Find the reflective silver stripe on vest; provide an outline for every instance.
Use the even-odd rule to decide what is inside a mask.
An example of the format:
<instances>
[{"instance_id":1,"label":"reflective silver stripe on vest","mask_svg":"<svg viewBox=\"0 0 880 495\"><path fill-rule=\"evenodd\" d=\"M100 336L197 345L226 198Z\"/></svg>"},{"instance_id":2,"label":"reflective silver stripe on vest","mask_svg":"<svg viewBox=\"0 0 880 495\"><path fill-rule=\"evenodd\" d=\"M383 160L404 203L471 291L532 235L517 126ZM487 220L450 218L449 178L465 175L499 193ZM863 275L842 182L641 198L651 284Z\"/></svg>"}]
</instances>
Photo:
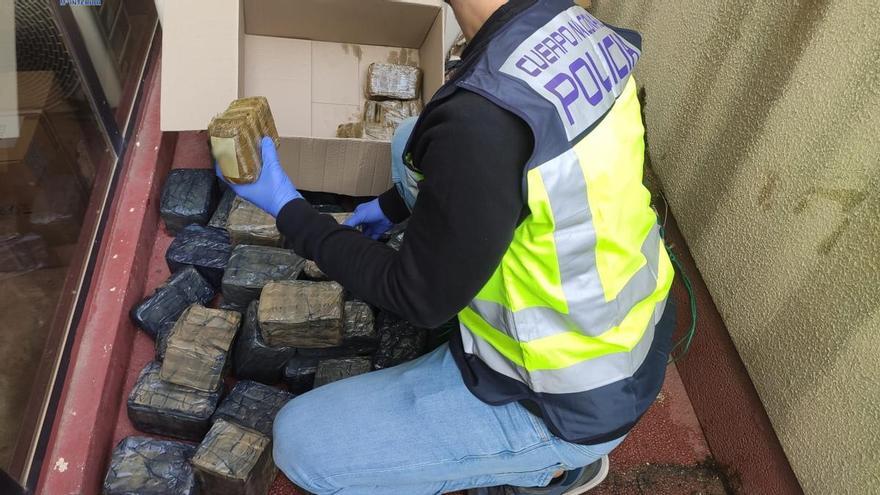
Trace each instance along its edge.
<instances>
[{"instance_id":1,"label":"reflective silver stripe on vest","mask_svg":"<svg viewBox=\"0 0 880 495\"><path fill-rule=\"evenodd\" d=\"M461 334L464 351L478 357L495 371L527 385L532 390L539 393L550 393L557 394L585 392L632 376L644 361L653 342L656 323L662 318L666 303L665 299L656 305L654 316L648 325L641 339L630 352L609 354L583 361L565 368L550 370L540 370L528 371L507 359L486 341L474 335L465 325L461 324Z\"/></svg>"},{"instance_id":2,"label":"reflective silver stripe on vest","mask_svg":"<svg viewBox=\"0 0 880 495\"><path fill-rule=\"evenodd\" d=\"M496 329L508 332L519 341L528 341L570 331L577 331L590 336L598 336L621 323L627 313L620 310L632 308L656 289L660 244L659 226L653 225L640 249L647 262L636 272L613 300L606 301L597 269L595 254L596 237L587 195L586 183L574 150L570 150L552 161L538 167L546 189L555 223L554 239L559 264L562 288L569 310L567 315L546 307L531 307L514 311L496 302L476 299L469 304L470 308Z\"/></svg>"}]
</instances>

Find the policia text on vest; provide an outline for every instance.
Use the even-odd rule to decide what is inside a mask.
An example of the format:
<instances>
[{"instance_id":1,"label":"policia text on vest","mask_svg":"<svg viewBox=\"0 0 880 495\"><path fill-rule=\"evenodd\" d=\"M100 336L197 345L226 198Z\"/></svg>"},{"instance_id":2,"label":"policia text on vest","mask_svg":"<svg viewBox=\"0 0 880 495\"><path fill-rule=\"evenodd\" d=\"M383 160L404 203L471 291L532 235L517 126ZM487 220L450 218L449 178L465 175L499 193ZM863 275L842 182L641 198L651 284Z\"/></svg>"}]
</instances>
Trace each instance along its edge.
<instances>
[{"instance_id":1,"label":"policia text on vest","mask_svg":"<svg viewBox=\"0 0 880 495\"><path fill-rule=\"evenodd\" d=\"M529 37L501 68L502 72L522 80L555 104L566 129L568 138L572 139L592 124L598 115L605 113L613 102L604 96L609 93L616 97L620 95L627 80L640 55L639 51L621 36L587 13L578 13L579 8L575 7L558 15L549 23Z\"/></svg>"}]
</instances>

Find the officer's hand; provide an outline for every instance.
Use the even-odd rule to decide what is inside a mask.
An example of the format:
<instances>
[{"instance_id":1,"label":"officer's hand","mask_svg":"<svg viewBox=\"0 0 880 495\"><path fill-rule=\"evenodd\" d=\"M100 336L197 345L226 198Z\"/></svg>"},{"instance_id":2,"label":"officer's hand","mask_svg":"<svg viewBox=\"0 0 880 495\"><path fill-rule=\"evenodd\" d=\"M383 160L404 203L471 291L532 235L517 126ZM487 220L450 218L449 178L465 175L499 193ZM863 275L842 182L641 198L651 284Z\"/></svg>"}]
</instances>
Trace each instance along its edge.
<instances>
[{"instance_id":1,"label":"officer's hand","mask_svg":"<svg viewBox=\"0 0 880 495\"><path fill-rule=\"evenodd\" d=\"M363 227L363 233L373 239L377 239L381 235L385 233L393 227L393 223L387 218L381 209L378 198L373 200L359 205L351 216L343 224L348 226L357 227Z\"/></svg>"},{"instance_id":2,"label":"officer's hand","mask_svg":"<svg viewBox=\"0 0 880 495\"><path fill-rule=\"evenodd\" d=\"M215 169L218 177L229 185L237 195L251 202L274 217L278 215L282 207L292 200L302 198L301 194L296 189L279 163L275 146L271 138L264 136L261 142L262 166L260 175L254 183L248 184L236 184L225 181L219 166L215 164Z\"/></svg>"}]
</instances>

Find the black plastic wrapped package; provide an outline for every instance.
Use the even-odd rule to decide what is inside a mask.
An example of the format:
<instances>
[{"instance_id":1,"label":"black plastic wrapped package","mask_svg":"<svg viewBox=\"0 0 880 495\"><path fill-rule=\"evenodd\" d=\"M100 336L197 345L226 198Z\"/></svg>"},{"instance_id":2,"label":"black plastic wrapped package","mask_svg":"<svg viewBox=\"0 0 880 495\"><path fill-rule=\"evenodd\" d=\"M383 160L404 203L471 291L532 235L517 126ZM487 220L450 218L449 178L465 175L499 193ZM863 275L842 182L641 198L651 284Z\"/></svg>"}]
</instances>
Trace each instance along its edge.
<instances>
[{"instance_id":1,"label":"black plastic wrapped package","mask_svg":"<svg viewBox=\"0 0 880 495\"><path fill-rule=\"evenodd\" d=\"M171 272L175 272L187 266L192 266L207 280L215 287L219 288L232 250L228 233L222 229L192 224L181 230L166 250L166 261Z\"/></svg>"},{"instance_id":2,"label":"black plastic wrapped package","mask_svg":"<svg viewBox=\"0 0 880 495\"><path fill-rule=\"evenodd\" d=\"M211 419L215 422L220 418L251 429L271 437L274 420L277 413L294 395L274 387L247 380L242 380L237 383L229 394L222 402Z\"/></svg>"},{"instance_id":3,"label":"black plastic wrapped package","mask_svg":"<svg viewBox=\"0 0 880 495\"><path fill-rule=\"evenodd\" d=\"M282 377L282 373L286 363L297 354L297 349L290 347L271 347L266 344L262 336L257 316L259 301L251 301L246 313L240 334L235 343L233 353L233 375L240 379L248 379L272 385L278 383Z\"/></svg>"},{"instance_id":4,"label":"black plastic wrapped package","mask_svg":"<svg viewBox=\"0 0 880 495\"><path fill-rule=\"evenodd\" d=\"M195 476L190 460L196 450L196 446L174 441L162 440L139 436L130 436L119 442L113 451L103 485L103 495L196 495L198 491Z\"/></svg>"},{"instance_id":5,"label":"black plastic wrapped package","mask_svg":"<svg viewBox=\"0 0 880 495\"><path fill-rule=\"evenodd\" d=\"M170 233L176 233L192 223L203 225L208 223L216 205L218 193L218 188L215 174L213 169L174 169L169 172L162 190L160 202L160 215Z\"/></svg>"},{"instance_id":6,"label":"black plastic wrapped package","mask_svg":"<svg viewBox=\"0 0 880 495\"><path fill-rule=\"evenodd\" d=\"M347 378L366 373L371 371L371 362L369 358L363 357L353 357L349 358L329 359L320 361L317 367L314 382L314 388Z\"/></svg>"},{"instance_id":7,"label":"black plastic wrapped package","mask_svg":"<svg viewBox=\"0 0 880 495\"><path fill-rule=\"evenodd\" d=\"M215 295L215 288L192 267L187 267L171 275L166 283L160 287L149 297L133 308L130 315L135 324L148 333L154 339L163 324L176 321L186 308L195 303L204 304L208 303Z\"/></svg>"},{"instance_id":8,"label":"black plastic wrapped package","mask_svg":"<svg viewBox=\"0 0 880 495\"><path fill-rule=\"evenodd\" d=\"M222 288L224 304L239 311L244 311L250 302L258 298L262 289L268 282L282 280L292 280L298 278L306 261L292 251L280 248L264 246L238 245L233 249L222 280Z\"/></svg>"},{"instance_id":9,"label":"black plastic wrapped package","mask_svg":"<svg viewBox=\"0 0 880 495\"><path fill-rule=\"evenodd\" d=\"M268 493L269 488L276 475L276 469L272 459L271 438L258 432L225 420L221 418L216 421L192 458L192 463L202 492L207 494L226 495L262 495Z\"/></svg>"},{"instance_id":10,"label":"black plastic wrapped package","mask_svg":"<svg viewBox=\"0 0 880 495\"><path fill-rule=\"evenodd\" d=\"M221 183L221 189L224 189L223 193L212 216L211 217L208 226L219 228L226 229L228 218L236 195L234 191L223 183Z\"/></svg>"},{"instance_id":11,"label":"black plastic wrapped package","mask_svg":"<svg viewBox=\"0 0 880 495\"><path fill-rule=\"evenodd\" d=\"M157 361L163 361L167 348L168 339L173 328L174 328L175 322L167 322L162 325L157 333L155 341L155 355Z\"/></svg>"},{"instance_id":12,"label":"black plastic wrapped package","mask_svg":"<svg viewBox=\"0 0 880 495\"><path fill-rule=\"evenodd\" d=\"M128 416L135 428L140 431L195 441L200 441L210 427L210 419L220 400L222 389L214 392L204 392L162 381L159 377L161 362L150 362L141 372L129 396L127 403Z\"/></svg>"},{"instance_id":13,"label":"black plastic wrapped package","mask_svg":"<svg viewBox=\"0 0 880 495\"><path fill-rule=\"evenodd\" d=\"M380 312L377 318L376 325L379 338L378 348L373 357L373 364L375 369L388 368L416 358L424 353L427 347L427 330L418 328L388 312Z\"/></svg>"},{"instance_id":14,"label":"black plastic wrapped package","mask_svg":"<svg viewBox=\"0 0 880 495\"><path fill-rule=\"evenodd\" d=\"M319 359L315 357L295 356L286 363L283 372L283 378L290 391L295 394L302 394L310 390L314 387L315 374L318 366Z\"/></svg>"}]
</instances>

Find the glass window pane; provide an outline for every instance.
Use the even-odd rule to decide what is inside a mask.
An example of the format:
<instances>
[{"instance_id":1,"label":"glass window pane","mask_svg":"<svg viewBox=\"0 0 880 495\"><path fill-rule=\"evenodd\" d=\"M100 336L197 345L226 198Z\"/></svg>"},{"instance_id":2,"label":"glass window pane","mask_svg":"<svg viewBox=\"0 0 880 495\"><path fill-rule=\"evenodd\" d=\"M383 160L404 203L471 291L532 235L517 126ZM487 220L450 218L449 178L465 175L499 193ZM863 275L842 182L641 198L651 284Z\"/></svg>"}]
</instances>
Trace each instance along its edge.
<instances>
[{"instance_id":1,"label":"glass window pane","mask_svg":"<svg viewBox=\"0 0 880 495\"><path fill-rule=\"evenodd\" d=\"M47 2L40 0L18 0L14 2L0 1L0 323L0 468L17 478L27 458L40 417L39 413L54 376L54 363L60 349L86 259L92 247L99 208L105 196L116 157L93 109L96 104L86 87ZM122 92L129 80L120 77ZM92 7L96 20L102 10Z\"/></svg>"},{"instance_id":2,"label":"glass window pane","mask_svg":"<svg viewBox=\"0 0 880 495\"><path fill-rule=\"evenodd\" d=\"M73 5L66 7L70 9L83 40L89 58L96 71L98 80L108 103L113 111L119 128L125 129L148 53L152 36L158 22L154 0L103 0L92 2L99 5Z\"/></svg>"}]
</instances>

